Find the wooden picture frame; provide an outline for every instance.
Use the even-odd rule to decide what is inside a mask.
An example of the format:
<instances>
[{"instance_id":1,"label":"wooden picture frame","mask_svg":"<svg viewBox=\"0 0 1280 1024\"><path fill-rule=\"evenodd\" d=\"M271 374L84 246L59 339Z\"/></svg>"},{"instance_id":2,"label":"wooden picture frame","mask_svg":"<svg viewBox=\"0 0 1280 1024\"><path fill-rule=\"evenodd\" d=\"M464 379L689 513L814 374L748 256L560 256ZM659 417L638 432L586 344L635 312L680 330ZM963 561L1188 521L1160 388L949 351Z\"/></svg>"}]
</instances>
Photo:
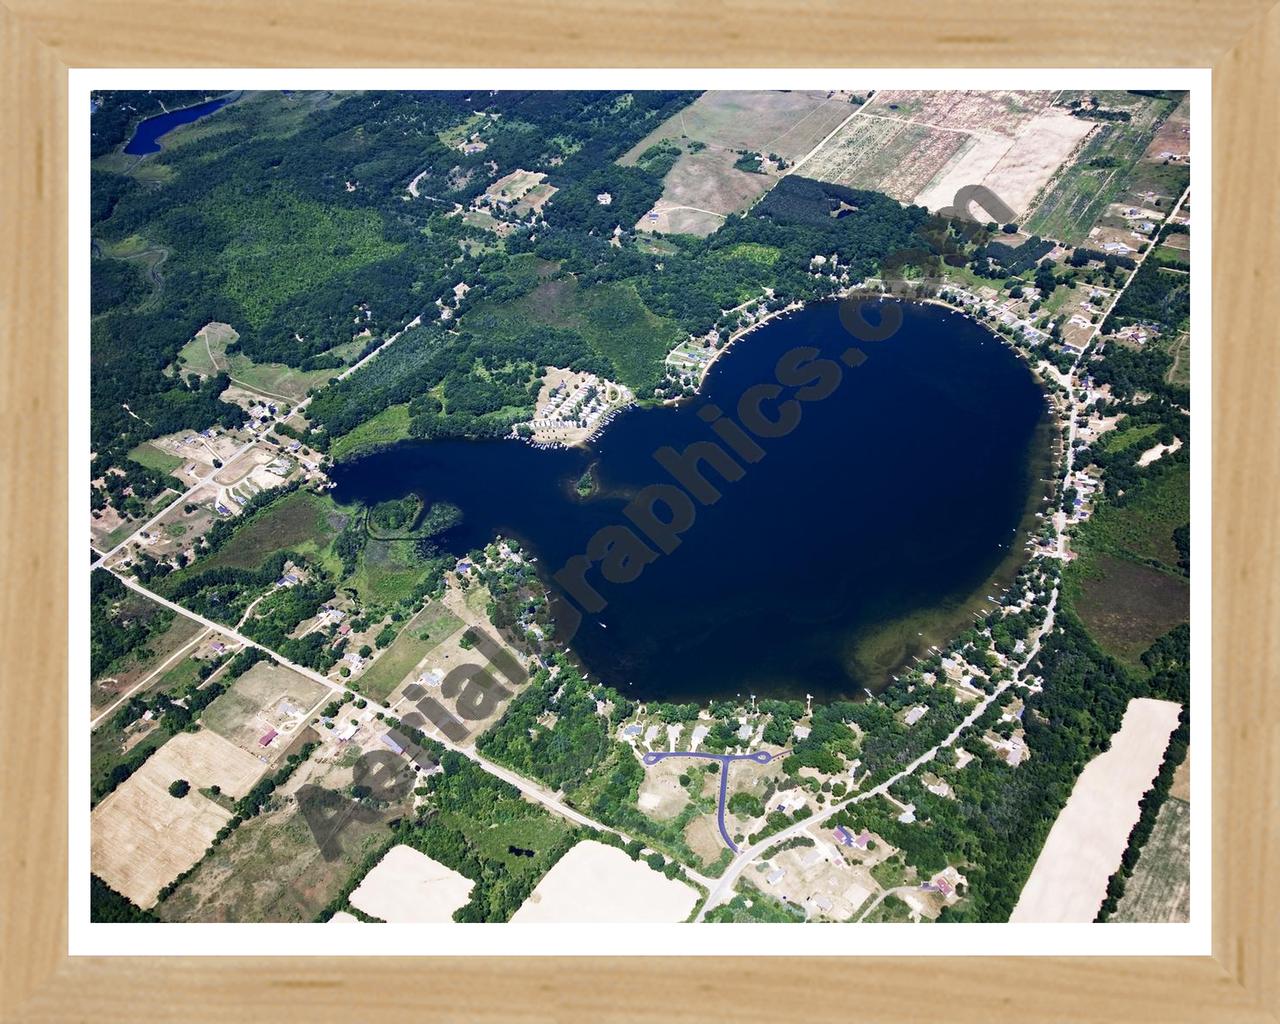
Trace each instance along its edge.
<instances>
[{"instance_id":1,"label":"wooden picture frame","mask_svg":"<svg viewBox=\"0 0 1280 1024\"><path fill-rule=\"evenodd\" d=\"M0 9L4 276L0 360L0 622L6 655L0 687L0 977L4 1020L269 1019L345 1020L376 1011L430 1019L527 1021L692 1020L723 1014L745 1021L853 1016L875 1020L989 1020L995 1010L1021 1020L1266 1021L1280 1019L1280 897L1277 886L1280 785L1277 609L1280 605L1280 532L1271 502L1280 472L1280 352L1274 344L1280 292L1270 278L1280 259L1273 206L1280 197L1280 9L1267 0L1235 0L1207 8L1190 0L1014 8L990 2L943 6L912 0L872 11L826 1L773 7L678 5L670 0L625 9L561 0L521 15L489 3L414 4L399 0L271 5L235 0L201 8L176 0L92 4L77 0L5 0ZM67 344L67 74L70 67L285 66L1080 66L1213 67L1213 426L1215 449L1213 576L1213 956L1040 959L878 958L869 962L712 958L164 959L67 956Z\"/></svg>"}]
</instances>

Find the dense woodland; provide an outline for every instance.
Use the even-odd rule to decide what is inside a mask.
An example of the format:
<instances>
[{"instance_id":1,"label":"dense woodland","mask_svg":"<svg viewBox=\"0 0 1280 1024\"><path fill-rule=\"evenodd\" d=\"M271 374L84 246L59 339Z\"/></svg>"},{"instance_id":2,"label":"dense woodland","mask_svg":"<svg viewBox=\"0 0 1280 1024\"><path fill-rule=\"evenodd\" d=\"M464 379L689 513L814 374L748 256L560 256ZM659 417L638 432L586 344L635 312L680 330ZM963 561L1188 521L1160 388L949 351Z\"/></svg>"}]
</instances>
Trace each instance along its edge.
<instances>
[{"instance_id":1,"label":"dense woodland","mask_svg":"<svg viewBox=\"0 0 1280 1024\"><path fill-rule=\"evenodd\" d=\"M411 403L411 433L422 437L502 434L530 411L543 365L565 365L618 379L646 394L659 384L664 353L684 335L730 326L721 313L772 288L776 305L830 290L807 272L815 252L838 253L853 277L873 273L889 253L919 250L925 210L903 207L887 197L788 176L749 214L732 217L710 238L672 237L666 251L652 251L633 237L631 227L655 201L680 148L669 141L652 147L627 167L614 161L692 94L518 93L382 93L374 95L248 94L180 133L136 173L124 173L116 157L95 164L93 175L93 440L101 464L120 464L123 451L140 440L175 430L237 425L244 416L218 399L228 381L174 374L176 352L208 321L226 321L240 334L234 347L256 361L337 370L422 313L426 322L341 386L324 391L309 411L320 446L392 405ZM557 194L502 241L455 214L495 179L517 168L544 172ZM577 285L585 313L542 320L519 315L517 303L545 281L512 258L534 253L551 275ZM437 321L436 302L457 306L452 323ZM470 136L485 147L464 153L456 142ZM494 314L521 329L492 330ZM125 101L110 95L95 118ZM453 297L459 283L472 289L460 302ZM405 188L412 179L421 196L411 200Z\"/></svg>"}]
</instances>

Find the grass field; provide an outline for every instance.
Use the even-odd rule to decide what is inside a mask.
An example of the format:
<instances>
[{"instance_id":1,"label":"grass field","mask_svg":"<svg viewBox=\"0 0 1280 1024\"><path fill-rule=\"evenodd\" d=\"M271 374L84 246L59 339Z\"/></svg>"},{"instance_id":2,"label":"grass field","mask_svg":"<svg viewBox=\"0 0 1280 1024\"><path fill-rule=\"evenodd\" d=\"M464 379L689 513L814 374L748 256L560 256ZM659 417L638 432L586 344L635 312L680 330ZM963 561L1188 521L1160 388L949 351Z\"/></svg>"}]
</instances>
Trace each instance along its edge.
<instances>
[{"instance_id":1,"label":"grass field","mask_svg":"<svg viewBox=\"0 0 1280 1024\"><path fill-rule=\"evenodd\" d=\"M329 453L335 462L341 461L408 437L410 420L407 403L390 406L347 433L334 438L329 447Z\"/></svg>"},{"instance_id":2,"label":"grass field","mask_svg":"<svg viewBox=\"0 0 1280 1024\"><path fill-rule=\"evenodd\" d=\"M411 540L383 540L369 539L362 552L355 571L342 585L354 588L363 602L381 605L392 605L413 596L426 573L431 572L431 566L420 558L415 551L415 542Z\"/></svg>"},{"instance_id":3,"label":"grass field","mask_svg":"<svg viewBox=\"0 0 1280 1024\"><path fill-rule=\"evenodd\" d=\"M208 377L220 372L227 372L236 383L249 390L259 392L268 397L294 402L301 400L309 389L324 384L339 371L333 369L303 371L278 363L257 364L239 351L227 356L226 347L238 339L238 333L227 324L211 323L202 328L180 351L178 357L179 372L185 375L193 372Z\"/></svg>"},{"instance_id":4,"label":"grass field","mask_svg":"<svg viewBox=\"0 0 1280 1024\"><path fill-rule=\"evenodd\" d=\"M1190 341L1189 334L1184 333L1173 339L1168 346L1168 350L1173 362L1166 376L1166 381L1177 386L1190 387Z\"/></svg>"},{"instance_id":5,"label":"grass field","mask_svg":"<svg viewBox=\"0 0 1280 1024\"><path fill-rule=\"evenodd\" d=\"M255 569L277 552L291 549L306 555L324 555L332 541L342 529L347 516L329 497L298 489L255 514L249 521L241 525L223 547L208 558L196 563L193 569L197 572L216 567Z\"/></svg>"},{"instance_id":6,"label":"grass field","mask_svg":"<svg viewBox=\"0 0 1280 1024\"><path fill-rule=\"evenodd\" d=\"M1143 847L1132 875L1126 882L1125 892L1110 920L1118 922L1184 922L1189 920L1190 900L1190 811L1188 803L1169 796L1161 807L1152 833Z\"/></svg>"},{"instance_id":7,"label":"grass field","mask_svg":"<svg viewBox=\"0 0 1280 1024\"><path fill-rule=\"evenodd\" d=\"M1073 591L1072 604L1089 633L1104 651L1140 671L1140 658L1153 642L1177 625L1189 619L1189 586L1185 579L1124 559L1100 553L1091 555L1071 567L1069 588Z\"/></svg>"},{"instance_id":8,"label":"grass field","mask_svg":"<svg viewBox=\"0 0 1280 1024\"><path fill-rule=\"evenodd\" d=\"M1139 444L1146 438L1157 432L1161 428L1159 423L1153 423L1136 427L1122 428L1108 434L1104 446L1107 452L1113 452L1125 450Z\"/></svg>"},{"instance_id":9,"label":"grass field","mask_svg":"<svg viewBox=\"0 0 1280 1024\"><path fill-rule=\"evenodd\" d=\"M462 627L463 623L441 603L433 599L413 619L408 622L387 650L377 657L372 665L358 680L361 692L378 701L383 701L423 658L442 641Z\"/></svg>"},{"instance_id":10,"label":"grass field","mask_svg":"<svg viewBox=\"0 0 1280 1024\"><path fill-rule=\"evenodd\" d=\"M685 137L712 146L777 154L792 161L805 154L853 111L854 107L845 99L829 97L824 90L773 92L748 90L708 91L670 118L638 143L618 161L624 164L632 164L648 149L660 141Z\"/></svg>"},{"instance_id":11,"label":"grass field","mask_svg":"<svg viewBox=\"0 0 1280 1024\"><path fill-rule=\"evenodd\" d=\"M181 648L191 642L205 628L194 620L183 615L172 615L167 626L162 621L169 613L148 599L131 591L117 608L115 620L146 621L161 617L152 623L147 638L110 664L94 679L91 688L91 707L95 715L153 671Z\"/></svg>"},{"instance_id":12,"label":"grass field","mask_svg":"<svg viewBox=\"0 0 1280 1024\"><path fill-rule=\"evenodd\" d=\"M326 858L293 799L245 823L220 845L159 909L160 916L166 921L255 922L311 922L345 882L365 855L386 844L389 834L385 824L404 811L398 804L384 811L352 816L326 848L333 858Z\"/></svg>"},{"instance_id":13,"label":"grass field","mask_svg":"<svg viewBox=\"0 0 1280 1024\"><path fill-rule=\"evenodd\" d=\"M241 797L263 772L263 764L210 731L177 734L155 753L144 765L94 809L91 820L91 860L94 872L144 909L154 904L159 890L203 855L214 835L230 817L229 812L199 794L197 789L216 784L231 797ZM192 785L187 797L175 798L168 793L169 784L183 778Z\"/></svg>"},{"instance_id":14,"label":"grass field","mask_svg":"<svg viewBox=\"0 0 1280 1024\"><path fill-rule=\"evenodd\" d=\"M657 219L642 218L636 228L661 233L708 235L723 223L723 215L744 210L778 180L774 174L753 173L734 167L741 151L775 154L792 163L806 154L855 109L845 97L821 91L765 92L739 90L707 92L654 130L620 159L622 164L635 164L644 152L665 139L677 142L683 151L665 177L662 196L654 207Z\"/></svg>"},{"instance_id":15,"label":"grass field","mask_svg":"<svg viewBox=\"0 0 1280 1024\"><path fill-rule=\"evenodd\" d=\"M128 457L135 462L163 473L170 473L183 464L184 460L176 456L163 451L150 442L143 442L135 447L128 453Z\"/></svg>"},{"instance_id":16,"label":"grass field","mask_svg":"<svg viewBox=\"0 0 1280 1024\"><path fill-rule=\"evenodd\" d=\"M268 661L261 661L232 683L231 688L216 698L204 711L201 718L201 724L254 756L269 756L282 752L288 745L290 734L305 722L301 716L313 707L329 692L326 687L291 670ZM276 729L283 735L271 749L264 749L259 741L268 729Z\"/></svg>"},{"instance_id":17,"label":"grass field","mask_svg":"<svg viewBox=\"0 0 1280 1024\"><path fill-rule=\"evenodd\" d=\"M1173 100L1123 93L1113 97L1116 104L1128 107L1131 121L1100 123L1072 163L1044 192L1023 226L1025 231L1075 244L1087 239L1090 228L1102 217L1109 203L1127 201L1135 173L1135 167L1155 136L1159 122L1176 106Z\"/></svg>"}]
</instances>

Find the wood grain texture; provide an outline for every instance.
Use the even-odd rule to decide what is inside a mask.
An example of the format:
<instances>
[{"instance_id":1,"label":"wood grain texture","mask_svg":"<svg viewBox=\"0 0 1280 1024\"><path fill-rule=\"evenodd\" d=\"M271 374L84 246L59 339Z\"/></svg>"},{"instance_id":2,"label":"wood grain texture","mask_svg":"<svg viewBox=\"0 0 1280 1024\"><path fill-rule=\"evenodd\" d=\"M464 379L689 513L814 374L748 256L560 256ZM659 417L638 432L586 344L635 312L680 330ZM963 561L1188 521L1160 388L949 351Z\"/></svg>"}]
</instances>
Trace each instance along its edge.
<instances>
[{"instance_id":1,"label":"wood grain texture","mask_svg":"<svg viewBox=\"0 0 1280 1024\"><path fill-rule=\"evenodd\" d=\"M26 26L71 66L329 66L340 67L497 66L698 67L702 66L969 67L1210 66L1272 6L1271 0L1220 0L1209 7L1196 0L1152 0L1134 5L1092 0L1063 4L939 3L934 0L898 0L892 3L853 3L846 0L709 0L646 0L640 3L568 0L522 5L450 0L427 4L410 0L272 0L5 0Z\"/></svg>"},{"instance_id":2,"label":"wood grain texture","mask_svg":"<svg viewBox=\"0 0 1280 1024\"><path fill-rule=\"evenodd\" d=\"M1276 845L1280 826L1280 724L1276 481L1280 476L1280 381L1277 204L1280 199L1280 13L1265 2L1034 5L899 3L883 5L738 3L613 5L567 0L518 11L479 3L187 2L12 0L0 12L0 124L4 132L0 232L6 255L0 293L0 625L7 657L0 685L0 1003L5 1021L295 1019L348 1022L377 1014L468 1022L637 1021L693 1022L728 1015L743 1022L833 1018L837 1006L863 1020L1275 1021L1280 1011ZM1214 664L1215 956L1195 959L859 960L596 959L418 960L144 960L66 958L66 305L65 69L69 66L821 66L1127 66L1215 66L1214 436Z\"/></svg>"},{"instance_id":3,"label":"wood grain texture","mask_svg":"<svg viewBox=\"0 0 1280 1024\"><path fill-rule=\"evenodd\" d=\"M1280 353L1277 347L1280 295L1274 278L1280 255L1276 226L1280 200L1280 8L1276 8L1214 67L1214 233L1213 301L1214 323L1214 680L1215 954L1226 970L1275 1013L1280 1006L1280 969L1277 965L1277 934L1280 930L1280 694L1280 518L1277 514L1280 449Z\"/></svg>"}]
</instances>

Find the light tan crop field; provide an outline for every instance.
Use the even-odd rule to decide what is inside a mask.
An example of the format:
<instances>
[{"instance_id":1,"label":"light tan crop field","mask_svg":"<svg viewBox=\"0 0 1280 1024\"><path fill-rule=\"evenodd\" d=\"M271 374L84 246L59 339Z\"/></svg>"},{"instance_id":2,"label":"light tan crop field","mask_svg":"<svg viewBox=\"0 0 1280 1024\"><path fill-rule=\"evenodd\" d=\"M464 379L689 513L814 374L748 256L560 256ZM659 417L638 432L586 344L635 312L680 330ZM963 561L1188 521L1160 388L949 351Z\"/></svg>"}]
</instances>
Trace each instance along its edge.
<instances>
[{"instance_id":1,"label":"light tan crop field","mask_svg":"<svg viewBox=\"0 0 1280 1024\"><path fill-rule=\"evenodd\" d=\"M1190 906L1190 809L1186 802L1171 797L1166 800L1158 813L1153 831L1142 849L1132 875L1127 881L1125 891L1111 920L1122 922L1162 923L1188 921Z\"/></svg>"},{"instance_id":2,"label":"light tan crop field","mask_svg":"<svg viewBox=\"0 0 1280 1024\"><path fill-rule=\"evenodd\" d=\"M1005 90L977 91L900 90L883 90L877 93L864 110L868 114L899 117L918 123L971 132L1001 134L1011 138L1029 121L1049 106L1054 97L1054 91L1027 91Z\"/></svg>"},{"instance_id":3,"label":"light tan crop field","mask_svg":"<svg viewBox=\"0 0 1280 1024\"><path fill-rule=\"evenodd\" d=\"M706 92L691 104L671 117L620 158L621 164L633 164L640 155L661 140L687 138L710 146L767 153L774 152L792 162L810 150L856 108L848 100L819 90L783 92L726 90Z\"/></svg>"},{"instance_id":4,"label":"light tan crop field","mask_svg":"<svg viewBox=\"0 0 1280 1024\"><path fill-rule=\"evenodd\" d=\"M880 92L816 151L797 173L832 183L884 192L900 201L916 203L935 211L952 204L959 188L984 184L1020 217L1095 126L1051 104L1053 92L952 92L895 90Z\"/></svg>"},{"instance_id":5,"label":"light tan crop field","mask_svg":"<svg viewBox=\"0 0 1280 1024\"><path fill-rule=\"evenodd\" d=\"M512 202L522 199L544 180L546 175L540 172L533 172L517 169L495 181L485 190L486 194L504 202Z\"/></svg>"},{"instance_id":6,"label":"light tan crop field","mask_svg":"<svg viewBox=\"0 0 1280 1024\"><path fill-rule=\"evenodd\" d=\"M777 173L754 173L735 168L739 151L776 154L792 164L808 153L857 108L843 94L820 91L771 92L740 90L707 92L658 127L619 160L623 164L632 164L648 149L662 140L676 140L684 150L664 179L664 192L652 211L657 217L646 215L635 225L639 231L707 235L719 227L725 214L743 210L778 181Z\"/></svg>"},{"instance_id":7,"label":"light tan crop field","mask_svg":"<svg viewBox=\"0 0 1280 1024\"><path fill-rule=\"evenodd\" d=\"M93 872L142 908L153 906L161 888L198 861L231 814L197 790L217 784L231 798L243 796L263 772L264 764L208 729L193 733L179 733L157 751L144 765L96 807L91 815L91 863ZM192 786L187 796L177 799L168 793L169 784L183 778Z\"/></svg>"},{"instance_id":8,"label":"light tan crop field","mask_svg":"<svg viewBox=\"0 0 1280 1024\"><path fill-rule=\"evenodd\" d=\"M586 839L574 846L542 879L512 918L512 923L606 922L610 923L679 922L686 918L698 900L698 893L683 882L665 877L641 861L634 861L622 850Z\"/></svg>"},{"instance_id":9,"label":"light tan crop field","mask_svg":"<svg viewBox=\"0 0 1280 1024\"><path fill-rule=\"evenodd\" d=\"M263 660L233 682L229 690L215 699L204 711L201 720L206 727L256 758L260 755L273 758L286 748L299 727L305 724L307 713L329 692L326 687L289 669ZM272 728L280 734L269 747L264 748L259 741Z\"/></svg>"},{"instance_id":10,"label":"light tan crop field","mask_svg":"<svg viewBox=\"0 0 1280 1024\"><path fill-rule=\"evenodd\" d=\"M915 198L918 203L934 210L951 205L959 188L973 184L982 184L996 194L1020 217L1029 209L1034 199L1095 126L1089 121L1074 117L1060 108L1053 108L1042 112L1023 125L1011 141L1003 136L975 136L975 144L947 167L945 172Z\"/></svg>"},{"instance_id":11,"label":"light tan crop field","mask_svg":"<svg viewBox=\"0 0 1280 1024\"><path fill-rule=\"evenodd\" d=\"M970 140L968 134L915 124L901 119L860 114L845 124L798 172L808 177L856 188L881 191L902 202L910 202Z\"/></svg>"},{"instance_id":12,"label":"light tan crop field","mask_svg":"<svg viewBox=\"0 0 1280 1024\"><path fill-rule=\"evenodd\" d=\"M1170 736L1177 725L1180 706L1175 702L1145 698L1130 699L1120 729L1111 739L1109 749L1093 758L1080 774L1068 800L1054 824L1011 915L1011 923L1092 923L1105 897L1109 878L1119 865L1132 828L1140 814L1139 802L1158 772Z\"/></svg>"},{"instance_id":13,"label":"light tan crop field","mask_svg":"<svg viewBox=\"0 0 1280 1024\"><path fill-rule=\"evenodd\" d=\"M392 848L361 882L349 898L351 905L372 916L391 923L447 923L453 921L453 912L467 903L474 881L404 844Z\"/></svg>"}]
</instances>

